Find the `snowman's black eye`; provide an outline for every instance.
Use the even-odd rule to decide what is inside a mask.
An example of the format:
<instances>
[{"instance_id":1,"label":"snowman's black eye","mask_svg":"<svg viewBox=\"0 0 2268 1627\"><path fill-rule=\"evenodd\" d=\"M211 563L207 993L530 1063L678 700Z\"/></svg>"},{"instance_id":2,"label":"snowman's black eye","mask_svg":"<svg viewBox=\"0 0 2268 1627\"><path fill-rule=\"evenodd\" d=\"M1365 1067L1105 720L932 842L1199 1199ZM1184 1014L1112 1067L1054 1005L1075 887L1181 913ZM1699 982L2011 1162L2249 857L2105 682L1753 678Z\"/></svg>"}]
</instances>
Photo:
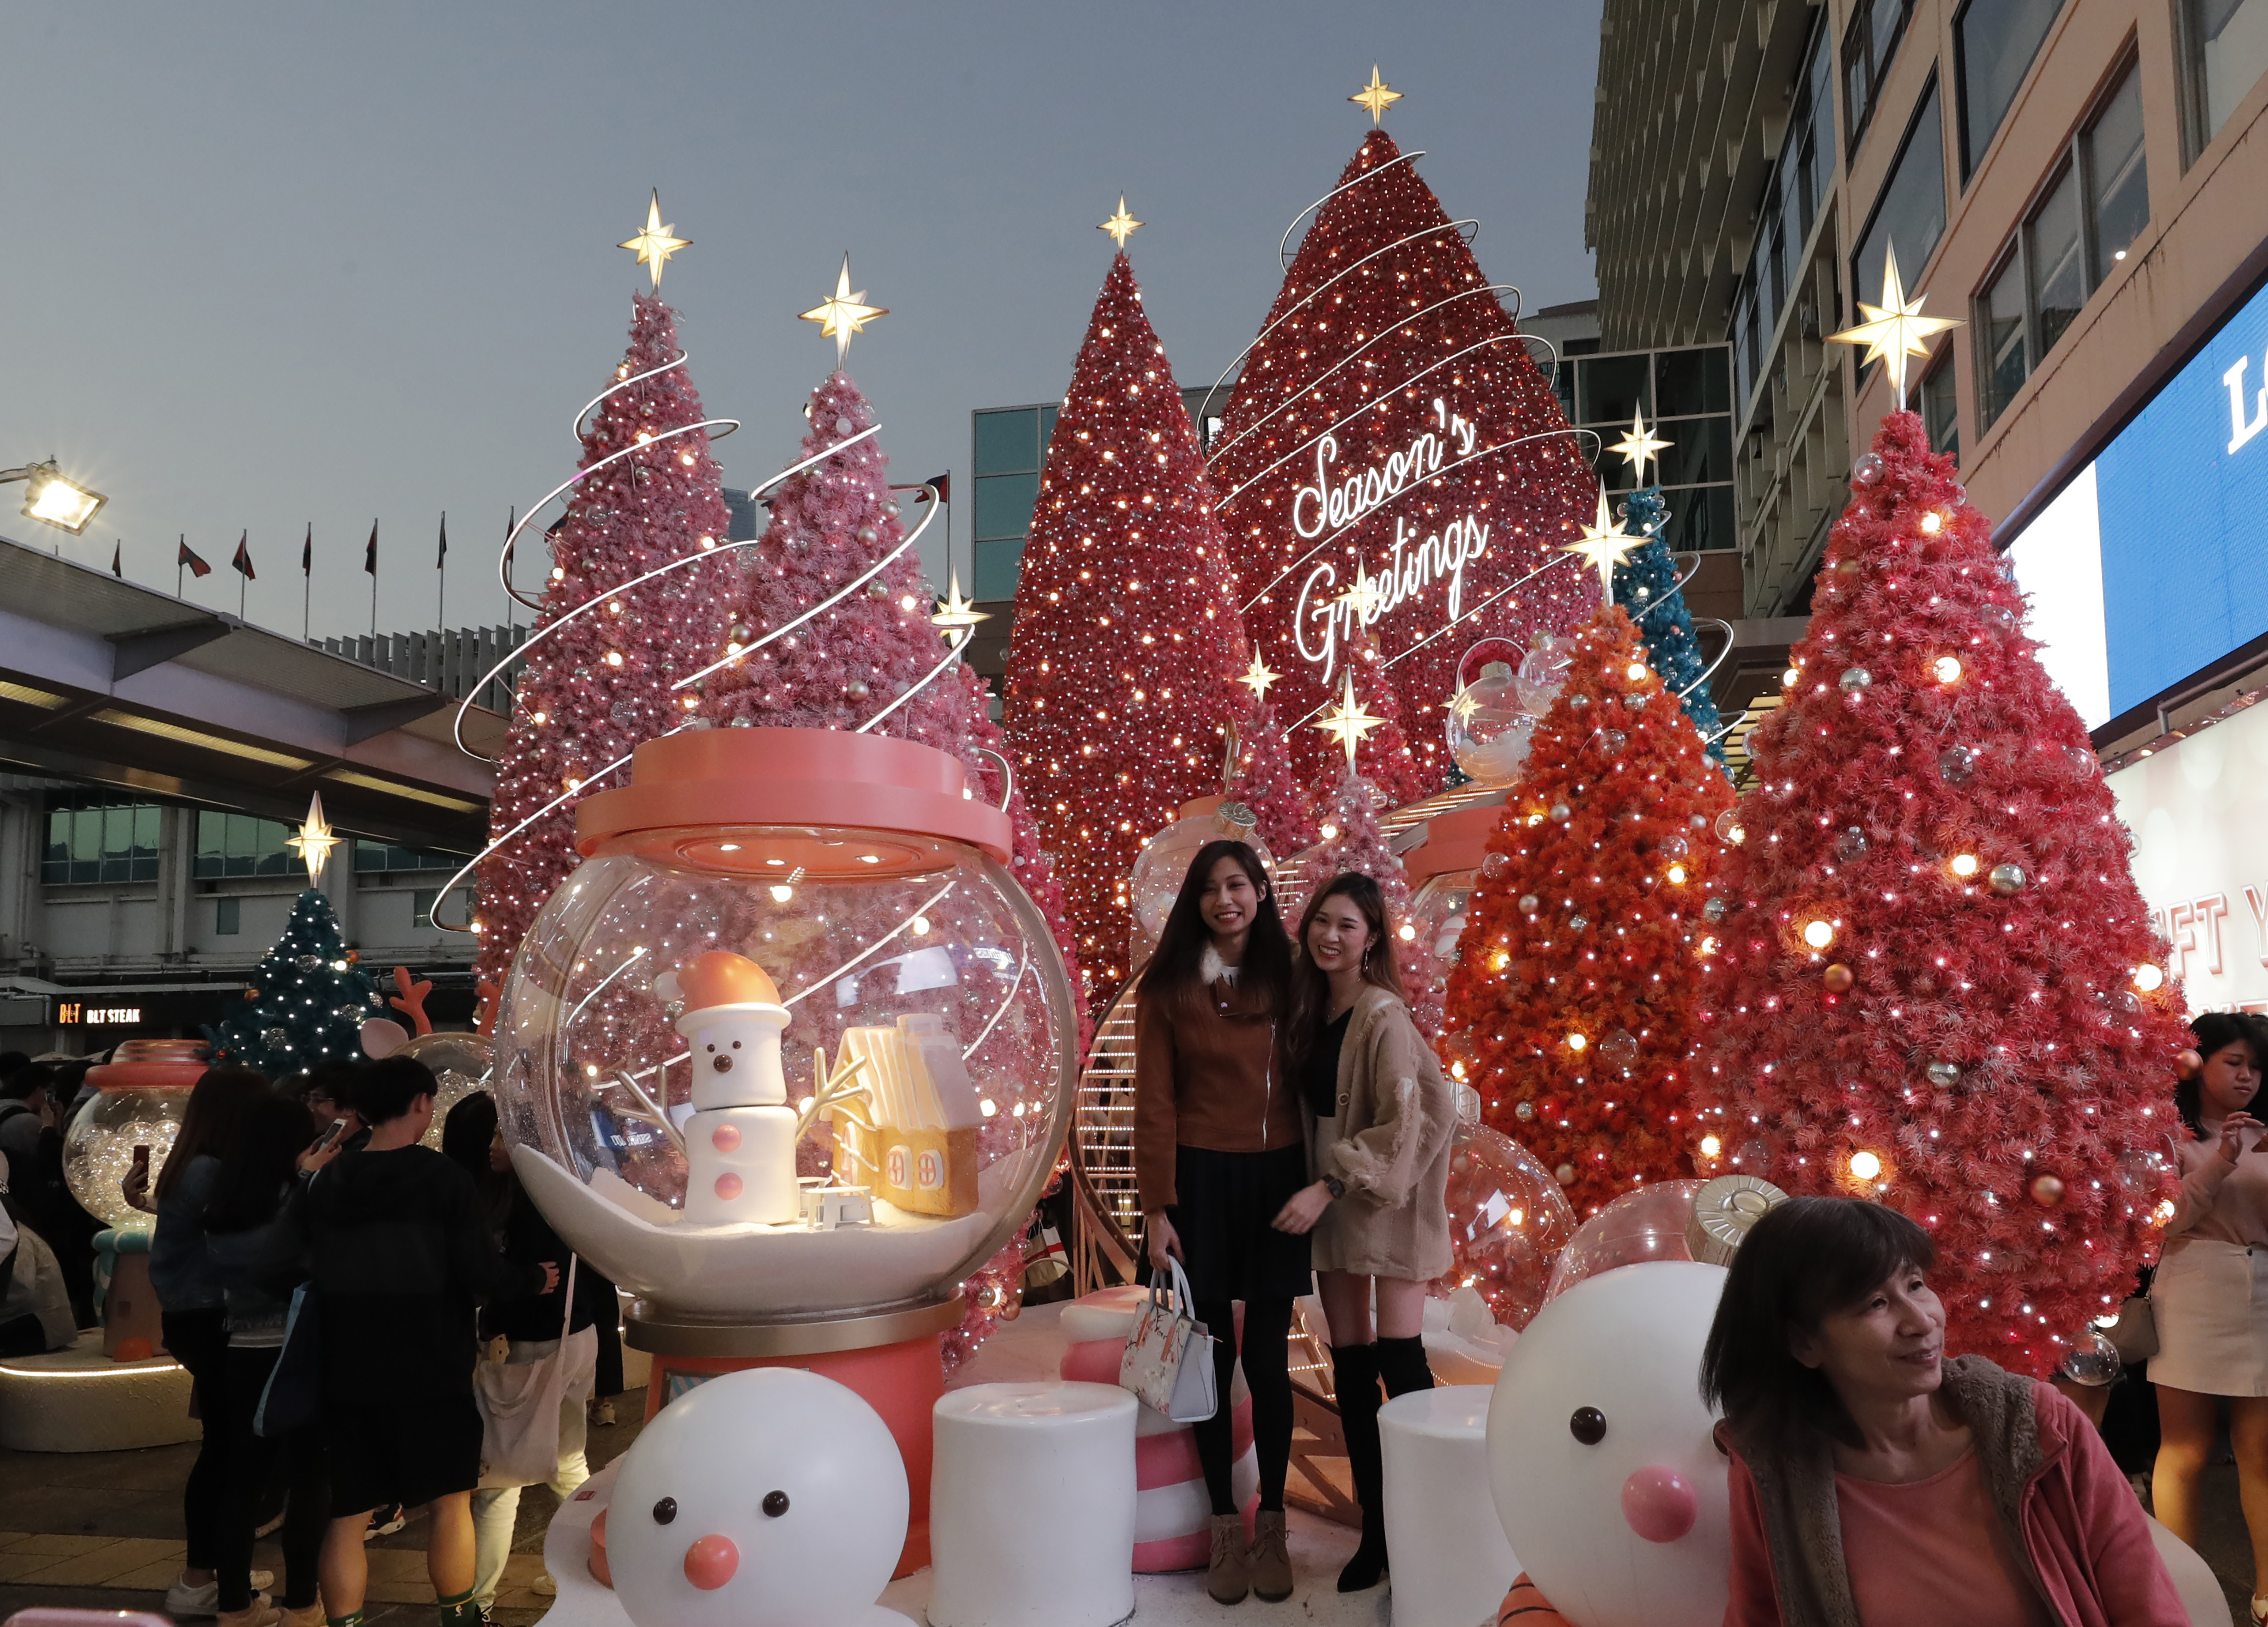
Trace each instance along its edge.
<instances>
[{"instance_id":1,"label":"snowman's black eye","mask_svg":"<svg viewBox=\"0 0 2268 1627\"><path fill-rule=\"evenodd\" d=\"M784 1491L774 1490L767 1494L762 1503L762 1511L768 1517L777 1518L783 1516L789 1509L790 1500Z\"/></svg>"},{"instance_id":2,"label":"snowman's black eye","mask_svg":"<svg viewBox=\"0 0 2268 1627\"><path fill-rule=\"evenodd\" d=\"M1607 1421L1602 1412L1595 1407L1585 1406L1573 1410L1569 1422L1570 1432L1581 1444L1593 1447L1602 1440L1607 1432Z\"/></svg>"},{"instance_id":3,"label":"snowman's black eye","mask_svg":"<svg viewBox=\"0 0 2268 1627\"><path fill-rule=\"evenodd\" d=\"M713 1052L715 1049L714 1043L709 1043L704 1048L707 1051Z\"/></svg>"},{"instance_id":4,"label":"snowman's black eye","mask_svg":"<svg viewBox=\"0 0 2268 1627\"><path fill-rule=\"evenodd\" d=\"M666 1525L673 1522L679 1510L674 1498L666 1496L657 1500L652 1508L652 1516L657 1524Z\"/></svg>"},{"instance_id":5,"label":"snowman's black eye","mask_svg":"<svg viewBox=\"0 0 2268 1627\"><path fill-rule=\"evenodd\" d=\"M735 1041L732 1042L732 1048L736 1049L741 1048L741 1042Z\"/></svg>"}]
</instances>

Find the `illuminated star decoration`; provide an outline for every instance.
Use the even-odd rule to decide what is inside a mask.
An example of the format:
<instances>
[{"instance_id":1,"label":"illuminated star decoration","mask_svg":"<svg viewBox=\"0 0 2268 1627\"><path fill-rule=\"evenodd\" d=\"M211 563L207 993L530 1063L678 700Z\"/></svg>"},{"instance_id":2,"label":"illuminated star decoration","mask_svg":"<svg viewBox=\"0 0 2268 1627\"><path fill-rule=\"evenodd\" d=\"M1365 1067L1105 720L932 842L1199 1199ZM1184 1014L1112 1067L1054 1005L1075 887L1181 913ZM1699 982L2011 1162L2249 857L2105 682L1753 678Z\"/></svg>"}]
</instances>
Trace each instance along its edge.
<instances>
[{"instance_id":1,"label":"illuminated star decoration","mask_svg":"<svg viewBox=\"0 0 2268 1627\"><path fill-rule=\"evenodd\" d=\"M1352 672L1351 667L1344 671L1343 696L1313 726L1338 740L1344 747L1350 769L1354 766L1359 743L1369 733L1381 725L1385 719L1369 713L1357 699L1352 689Z\"/></svg>"},{"instance_id":2,"label":"illuminated star decoration","mask_svg":"<svg viewBox=\"0 0 2268 1627\"><path fill-rule=\"evenodd\" d=\"M308 815L296 834L286 839L287 844L303 860L309 872L311 886L318 886L332 849L341 842L325 820L319 790L313 794Z\"/></svg>"},{"instance_id":3,"label":"illuminated star decoration","mask_svg":"<svg viewBox=\"0 0 2268 1627\"><path fill-rule=\"evenodd\" d=\"M1674 443L1656 437L1646 423L1640 412L1635 412L1631 431L1609 449L1633 467L1635 484L1641 486L1646 485L1645 465L1651 459L1659 472L1659 451L1670 447Z\"/></svg>"},{"instance_id":4,"label":"illuminated star decoration","mask_svg":"<svg viewBox=\"0 0 2268 1627\"><path fill-rule=\"evenodd\" d=\"M1471 718L1479 709L1480 703L1473 696L1469 687L1460 687L1449 703L1449 711L1461 724L1469 723Z\"/></svg>"},{"instance_id":5,"label":"illuminated star decoration","mask_svg":"<svg viewBox=\"0 0 2268 1627\"><path fill-rule=\"evenodd\" d=\"M1264 702L1266 688L1278 680L1278 675L1266 667L1259 654L1256 652L1247 670L1235 680L1251 689L1257 702Z\"/></svg>"},{"instance_id":6,"label":"illuminated star decoration","mask_svg":"<svg viewBox=\"0 0 2268 1627\"><path fill-rule=\"evenodd\" d=\"M989 613L977 612L972 601L962 597L958 585L957 567L950 572L948 595L939 601L939 607L930 618L933 625L949 637L954 632L972 629L979 622L990 618Z\"/></svg>"},{"instance_id":7,"label":"illuminated star decoration","mask_svg":"<svg viewBox=\"0 0 2268 1627\"><path fill-rule=\"evenodd\" d=\"M637 263L650 266L652 286L658 291L666 261L675 253L690 245L690 240L672 236L674 226L662 223L657 188L651 197L648 220L644 230L617 246L635 252Z\"/></svg>"},{"instance_id":8,"label":"illuminated star decoration","mask_svg":"<svg viewBox=\"0 0 2268 1627\"><path fill-rule=\"evenodd\" d=\"M839 367L845 358L850 341L869 321L888 313L887 309L865 304L865 291L851 291L848 254L846 251L834 296L800 314L800 320L821 322L822 334L836 340Z\"/></svg>"},{"instance_id":9,"label":"illuminated star decoration","mask_svg":"<svg viewBox=\"0 0 2268 1627\"><path fill-rule=\"evenodd\" d=\"M1394 91L1381 79L1377 64L1373 64L1369 84L1348 99L1370 113L1375 128L1382 114L1390 104L1403 99L1403 93Z\"/></svg>"},{"instance_id":10,"label":"illuminated star decoration","mask_svg":"<svg viewBox=\"0 0 2268 1627\"><path fill-rule=\"evenodd\" d=\"M1118 247L1122 249L1128 237L1145 223L1131 217L1126 208L1124 197L1122 193L1116 215L1098 225L1097 229L1112 236Z\"/></svg>"},{"instance_id":11,"label":"illuminated star decoration","mask_svg":"<svg viewBox=\"0 0 2268 1627\"><path fill-rule=\"evenodd\" d=\"M1628 535L1616 530L1608 509L1604 490L1600 491L1595 524L1584 526L1580 541L1562 546L1560 552L1582 556L1599 571L1605 602L1612 603L1612 577L1615 567L1626 563L1629 553L1646 541L1646 537Z\"/></svg>"},{"instance_id":12,"label":"illuminated star decoration","mask_svg":"<svg viewBox=\"0 0 2268 1627\"><path fill-rule=\"evenodd\" d=\"M1868 347L1863 362L1886 361L1896 401L1902 410L1905 401L1907 357L1929 356L1929 336L1963 324L1959 320L1921 316L1926 294L1907 301L1892 246L1886 244L1881 306L1859 302L1865 322L1829 335L1830 341Z\"/></svg>"},{"instance_id":13,"label":"illuminated star decoration","mask_svg":"<svg viewBox=\"0 0 2268 1627\"><path fill-rule=\"evenodd\" d=\"M1376 579L1369 578L1358 557L1356 582L1338 596L1338 602L1348 605L1366 627L1374 620L1384 594Z\"/></svg>"}]
</instances>

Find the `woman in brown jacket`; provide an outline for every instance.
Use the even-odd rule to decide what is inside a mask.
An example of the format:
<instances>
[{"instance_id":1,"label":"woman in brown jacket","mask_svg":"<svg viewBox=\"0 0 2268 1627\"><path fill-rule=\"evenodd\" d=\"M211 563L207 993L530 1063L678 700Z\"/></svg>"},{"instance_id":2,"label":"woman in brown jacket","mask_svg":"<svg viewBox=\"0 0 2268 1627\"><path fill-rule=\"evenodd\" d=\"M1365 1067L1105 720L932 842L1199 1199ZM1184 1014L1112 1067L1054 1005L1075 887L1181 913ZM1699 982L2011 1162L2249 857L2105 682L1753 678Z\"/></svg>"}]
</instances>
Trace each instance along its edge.
<instances>
[{"instance_id":1,"label":"woman in brown jacket","mask_svg":"<svg viewBox=\"0 0 2268 1627\"><path fill-rule=\"evenodd\" d=\"M1285 1232L1312 1232L1313 1259L1331 1337L1336 1394L1356 1496L1363 1509L1362 1543L1338 1578L1339 1592L1375 1587L1387 1567L1379 1424L1381 1380L1388 1397L1433 1386L1420 1334L1426 1285L1452 1265L1445 1192L1455 1109L1447 1083L1403 1000L1384 897L1373 878L1351 872L1331 880L1309 901L1301 923L1302 962L1295 975L1290 1045L1291 1071L1312 1120L1315 1179L1291 1199L1275 1221Z\"/></svg>"},{"instance_id":2,"label":"woman in brown jacket","mask_svg":"<svg viewBox=\"0 0 2268 1627\"><path fill-rule=\"evenodd\" d=\"M1135 1163L1152 1268L1163 1269L1170 1255L1186 1265L1198 1318L1213 1336L1219 1408L1193 1432L1214 1515L1208 1591L1219 1603L1235 1603L1249 1590L1271 1601L1288 1597L1293 1586L1285 1542L1284 1499L1294 1417L1286 1347L1293 1300L1309 1287L1308 1240L1270 1224L1307 1178L1306 1140L1300 1108L1283 1076L1278 1047L1291 978L1291 951L1263 866L1249 845L1225 839L1206 844L1193 859L1139 987L1136 1005ZM1240 1345L1233 1301L1244 1302L1241 1345L1259 1477L1259 1514L1248 1545L1233 1491L1230 1392Z\"/></svg>"}]
</instances>

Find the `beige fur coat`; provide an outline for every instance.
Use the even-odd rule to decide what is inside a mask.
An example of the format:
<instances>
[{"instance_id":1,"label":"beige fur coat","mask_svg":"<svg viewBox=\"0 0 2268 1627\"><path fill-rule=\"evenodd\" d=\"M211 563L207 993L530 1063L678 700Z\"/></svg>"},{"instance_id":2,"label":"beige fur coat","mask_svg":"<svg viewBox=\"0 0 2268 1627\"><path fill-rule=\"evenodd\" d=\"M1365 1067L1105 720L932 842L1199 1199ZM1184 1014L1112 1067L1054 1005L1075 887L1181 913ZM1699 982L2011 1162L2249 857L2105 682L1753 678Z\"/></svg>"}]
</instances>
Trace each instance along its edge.
<instances>
[{"instance_id":1,"label":"beige fur coat","mask_svg":"<svg viewBox=\"0 0 2268 1627\"><path fill-rule=\"evenodd\" d=\"M1420 1036L1404 1004L1389 990L1366 986L1353 1006L1336 1072L1336 1110L1328 1141L1315 1141L1312 1160L1317 1177L1335 1176L1347 1183L1345 1195L1329 1206L1311 1235L1315 1269L1411 1280L1429 1280L1447 1271L1453 1263L1445 1194L1455 1116L1454 1097L1434 1055Z\"/></svg>"}]
</instances>

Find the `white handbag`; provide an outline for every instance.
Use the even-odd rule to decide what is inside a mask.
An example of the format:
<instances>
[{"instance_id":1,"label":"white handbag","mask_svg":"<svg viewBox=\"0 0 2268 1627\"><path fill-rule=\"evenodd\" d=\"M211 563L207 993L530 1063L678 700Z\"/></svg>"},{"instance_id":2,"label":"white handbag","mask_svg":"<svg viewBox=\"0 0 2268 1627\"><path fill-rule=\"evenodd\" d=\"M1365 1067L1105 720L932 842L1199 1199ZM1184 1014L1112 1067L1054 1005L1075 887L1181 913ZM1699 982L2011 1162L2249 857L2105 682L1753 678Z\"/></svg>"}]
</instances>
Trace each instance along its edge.
<instances>
[{"instance_id":1,"label":"white handbag","mask_svg":"<svg viewBox=\"0 0 2268 1627\"><path fill-rule=\"evenodd\" d=\"M485 1489L544 1483L557 1477L561 1406L578 1380L582 1351L570 1336L578 1259L571 1255L562 1293L566 1305L557 1348L535 1361L512 1364L482 1358L475 1371L475 1392L483 1425L481 1484Z\"/></svg>"},{"instance_id":2,"label":"white handbag","mask_svg":"<svg viewBox=\"0 0 2268 1627\"><path fill-rule=\"evenodd\" d=\"M1152 1270L1149 1297L1128 1340L1122 1358L1119 1383L1145 1404L1176 1423L1189 1424L1211 1419L1218 1409L1213 1338L1193 1314L1193 1294L1180 1261L1168 1258L1170 1271ZM1164 1291L1169 1285L1174 1298L1168 1302Z\"/></svg>"}]
</instances>

